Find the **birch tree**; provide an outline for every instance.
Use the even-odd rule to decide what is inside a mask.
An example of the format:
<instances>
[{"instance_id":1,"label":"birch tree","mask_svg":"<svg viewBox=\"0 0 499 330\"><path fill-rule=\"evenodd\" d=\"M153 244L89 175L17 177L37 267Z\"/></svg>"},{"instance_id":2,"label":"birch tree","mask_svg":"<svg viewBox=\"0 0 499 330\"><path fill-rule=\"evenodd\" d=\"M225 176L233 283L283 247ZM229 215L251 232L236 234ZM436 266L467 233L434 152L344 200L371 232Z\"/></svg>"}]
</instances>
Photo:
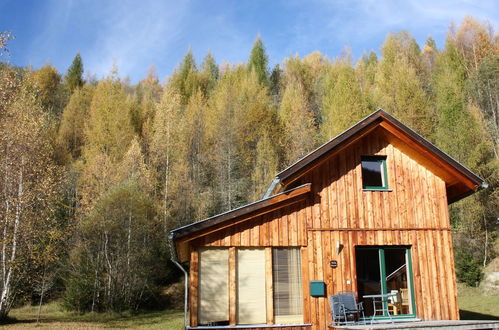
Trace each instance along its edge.
<instances>
[{"instance_id":1,"label":"birch tree","mask_svg":"<svg viewBox=\"0 0 499 330\"><path fill-rule=\"evenodd\" d=\"M46 135L46 129L48 121L47 116L32 94L33 82L27 77L23 82L10 68L3 68L0 73L0 213L2 217L0 232L0 319L5 319L28 276L33 276L34 265L33 256L33 248L35 240L46 233L44 225L50 215L51 203L57 191L57 169L53 164L51 158L51 148Z\"/></svg>"}]
</instances>

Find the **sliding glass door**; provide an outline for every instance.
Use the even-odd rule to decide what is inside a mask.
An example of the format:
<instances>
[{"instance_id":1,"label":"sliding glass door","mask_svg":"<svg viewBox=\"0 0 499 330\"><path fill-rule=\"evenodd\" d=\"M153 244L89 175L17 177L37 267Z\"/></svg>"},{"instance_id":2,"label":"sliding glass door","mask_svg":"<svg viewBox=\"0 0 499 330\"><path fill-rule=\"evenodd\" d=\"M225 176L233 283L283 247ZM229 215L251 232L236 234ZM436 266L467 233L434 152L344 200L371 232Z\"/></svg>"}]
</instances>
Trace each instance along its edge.
<instances>
[{"instance_id":1,"label":"sliding glass door","mask_svg":"<svg viewBox=\"0 0 499 330\"><path fill-rule=\"evenodd\" d=\"M356 263L358 294L359 300L364 302L364 307L366 316L372 316L374 311L373 302L373 298L363 298L368 295L392 294L384 303L385 317L387 311L393 316L415 316L413 293L412 274L412 268L410 247L392 246L358 246L356 249ZM384 317L380 313L379 317Z\"/></svg>"}]
</instances>

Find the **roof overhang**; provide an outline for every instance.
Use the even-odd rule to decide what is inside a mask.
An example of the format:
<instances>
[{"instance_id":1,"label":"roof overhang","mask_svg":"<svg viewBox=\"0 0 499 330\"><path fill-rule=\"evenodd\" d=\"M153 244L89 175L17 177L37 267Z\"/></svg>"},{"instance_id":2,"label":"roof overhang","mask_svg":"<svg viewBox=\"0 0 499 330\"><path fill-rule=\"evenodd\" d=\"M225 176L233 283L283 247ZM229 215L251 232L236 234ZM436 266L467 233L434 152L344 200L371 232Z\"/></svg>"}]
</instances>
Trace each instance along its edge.
<instances>
[{"instance_id":1,"label":"roof overhang","mask_svg":"<svg viewBox=\"0 0 499 330\"><path fill-rule=\"evenodd\" d=\"M286 206L296 203L306 198L307 194L311 191L311 184L308 183L297 187L244 206L229 211L170 231L169 238L174 241L178 253L181 260L185 262L186 252L188 248L187 243L201 237L240 223L274 211Z\"/></svg>"}]
</instances>

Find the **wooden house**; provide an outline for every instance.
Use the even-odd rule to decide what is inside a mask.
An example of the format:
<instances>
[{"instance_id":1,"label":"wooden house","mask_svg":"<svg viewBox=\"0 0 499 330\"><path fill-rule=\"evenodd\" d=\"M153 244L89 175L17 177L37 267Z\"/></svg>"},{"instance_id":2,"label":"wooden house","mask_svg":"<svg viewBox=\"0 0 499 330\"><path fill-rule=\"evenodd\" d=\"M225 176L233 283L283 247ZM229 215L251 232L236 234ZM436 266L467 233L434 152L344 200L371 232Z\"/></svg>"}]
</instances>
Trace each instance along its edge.
<instances>
[{"instance_id":1,"label":"wooden house","mask_svg":"<svg viewBox=\"0 0 499 330\"><path fill-rule=\"evenodd\" d=\"M189 264L189 328L230 328L327 329L332 322L328 296L341 291L353 291L365 305L366 315L372 314L372 303L363 296L376 293L398 293L398 301L392 300L389 309L394 318L418 318L422 320L455 320L459 318L456 293L456 282L448 205L465 197L485 186L483 180L392 116L380 109L279 173L262 200L174 230L170 234L178 261Z\"/></svg>"}]
</instances>

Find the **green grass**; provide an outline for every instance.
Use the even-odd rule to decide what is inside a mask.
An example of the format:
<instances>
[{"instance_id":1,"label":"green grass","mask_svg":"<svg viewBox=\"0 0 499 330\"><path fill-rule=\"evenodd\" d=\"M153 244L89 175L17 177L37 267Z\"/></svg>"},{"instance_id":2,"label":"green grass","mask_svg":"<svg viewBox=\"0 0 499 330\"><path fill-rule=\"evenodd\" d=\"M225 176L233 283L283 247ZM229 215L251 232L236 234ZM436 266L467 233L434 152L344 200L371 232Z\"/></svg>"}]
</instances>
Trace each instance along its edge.
<instances>
[{"instance_id":1,"label":"green grass","mask_svg":"<svg viewBox=\"0 0 499 330\"><path fill-rule=\"evenodd\" d=\"M63 310L58 302L52 302L42 306L40 322L36 323L37 314L38 310L37 306L26 306L14 309L8 314L12 321L1 328L11 329L26 328L24 329L35 328L50 329L54 328L63 329L94 329L117 328L122 329L126 328L133 329L165 329L178 330L183 329L183 311L171 310L148 312L144 312L136 314L124 313L120 314L114 313L89 313L81 315L80 314L68 312Z\"/></svg>"},{"instance_id":2,"label":"green grass","mask_svg":"<svg viewBox=\"0 0 499 330\"><path fill-rule=\"evenodd\" d=\"M19 308L13 309L9 315L12 322L1 328L10 329L28 329L32 328L51 329L55 328L62 329L104 329L108 328L131 329L162 329L179 330L183 329L183 315L182 311L170 310L150 312L144 312L137 314L124 313L120 314L98 313L88 313L82 315L65 311L63 310L58 302L52 302L42 306L42 310L40 323L36 323L38 308L35 306L26 306ZM458 297L461 319L466 320L499 320L499 296L483 296L478 288L473 288L459 283L458 288Z\"/></svg>"},{"instance_id":3,"label":"green grass","mask_svg":"<svg viewBox=\"0 0 499 330\"><path fill-rule=\"evenodd\" d=\"M459 282L458 287L458 301L461 319L466 320L499 320L499 296L483 296L478 288L469 287Z\"/></svg>"}]
</instances>

